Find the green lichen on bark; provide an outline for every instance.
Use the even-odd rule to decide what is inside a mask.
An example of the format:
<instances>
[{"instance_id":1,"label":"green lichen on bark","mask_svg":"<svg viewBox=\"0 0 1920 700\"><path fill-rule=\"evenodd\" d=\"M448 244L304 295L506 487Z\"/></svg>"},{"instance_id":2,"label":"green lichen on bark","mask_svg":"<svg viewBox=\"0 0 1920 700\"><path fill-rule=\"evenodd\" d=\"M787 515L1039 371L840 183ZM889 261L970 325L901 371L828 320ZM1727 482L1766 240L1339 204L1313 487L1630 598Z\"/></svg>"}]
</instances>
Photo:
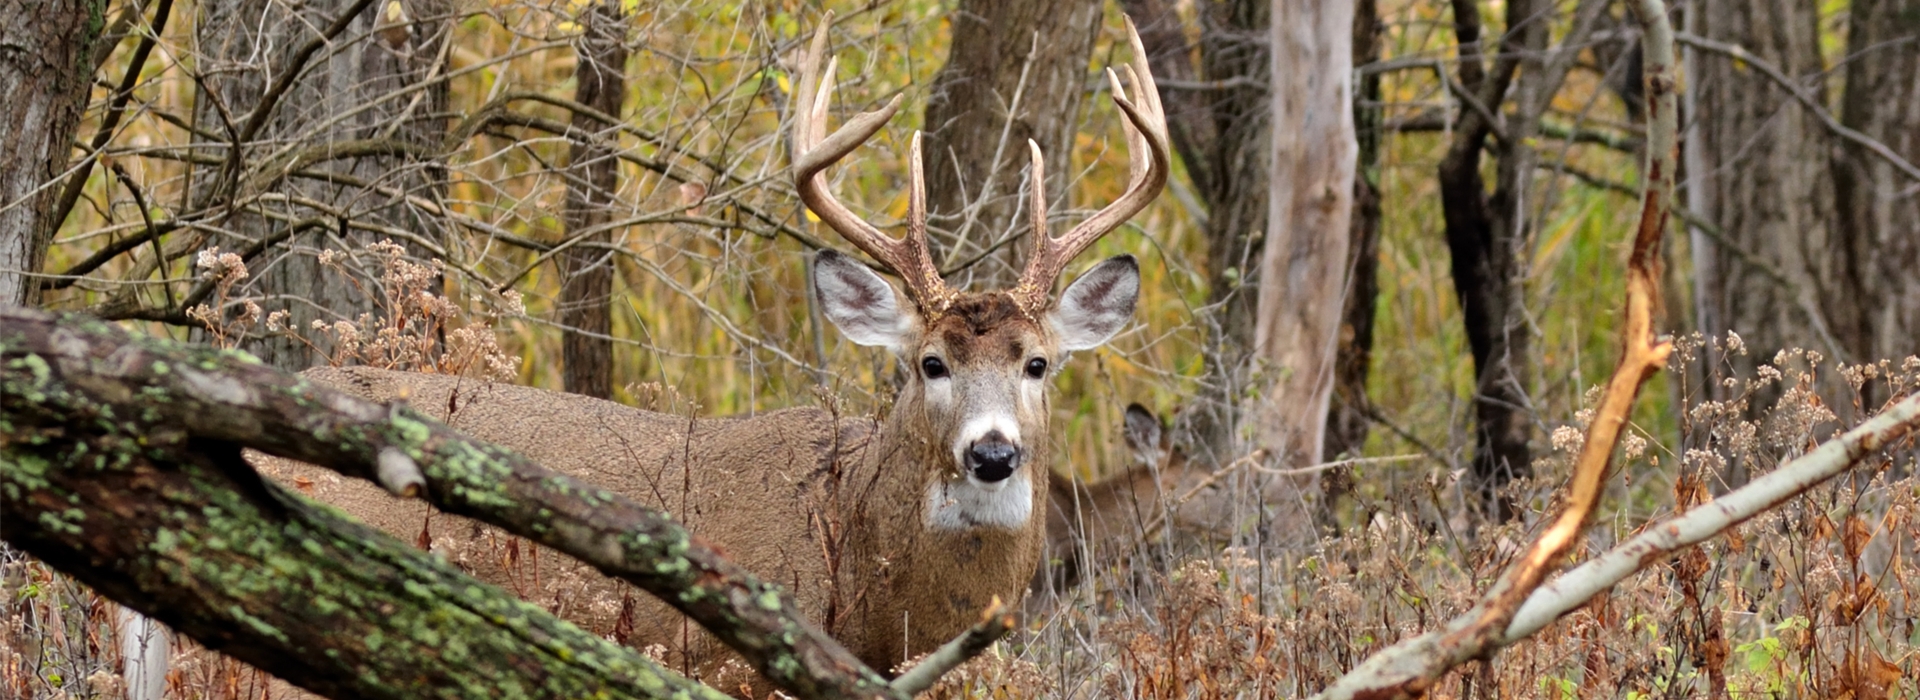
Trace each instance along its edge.
<instances>
[{"instance_id":1,"label":"green lichen on bark","mask_svg":"<svg viewBox=\"0 0 1920 700\"><path fill-rule=\"evenodd\" d=\"M321 692L343 697L536 698L721 698L720 693L677 676L638 654L574 627L500 590L475 581L438 559L257 477L240 459L238 445L190 439L146 440L153 427L136 420L100 421L106 406L60 382L58 362L0 344L0 410L15 429L0 438L0 527L8 542L210 645Z\"/></svg>"},{"instance_id":2,"label":"green lichen on bark","mask_svg":"<svg viewBox=\"0 0 1920 700\"><path fill-rule=\"evenodd\" d=\"M344 475L371 480L379 451L395 447L416 461L427 481L426 498L445 511L474 518L575 556L658 596L700 622L780 686L804 698L902 697L887 681L798 615L785 591L740 569L694 538L667 515L540 467L503 448L468 439L403 405L380 406L266 367L248 355L131 334L96 319L0 307L0 361L21 360L21 371L6 371L6 381L27 380L33 356L49 368L46 395L60 394L75 410L61 420L94 431L92 453L115 455L116 470L139 469L144 459L171 464L206 456L210 445L232 453L216 471L234 477L251 502L296 503L272 507L333 523L347 522L339 512L263 483L237 455L240 445L332 468ZM543 662L620 671L651 696L711 693L641 662L631 652L590 638L575 644L551 628L552 618L463 579L415 586L406 601L469 601L461 610L480 621L511 628L546 651ZM172 519L141 530L173 539L166 551L196 550L234 557L273 559L282 570L276 578L312 579L316 572L284 559L339 555L346 543L317 525L273 544L273 558L254 552L251 534L204 529L206 519L238 517L209 500L214 510L169 506L163 514ZM410 647L438 656L469 656L468 639L437 633L422 636L378 627L355 639L356 647L289 659L290 663L383 656ZM345 584L300 593L303 609L321 617L401 605ZM397 549L359 550L357 556L414 573L419 553L401 544ZM205 563L197 574L225 583L259 585L246 571ZM330 682L388 683L370 667L333 668ZM196 573L161 556L153 562L174 578L153 583L148 596ZM226 629L252 629L257 639L274 636L229 613ZM511 670L545 679L552 671L546 665L520 663ZM0 450L11 461L22 441L0 437ZM299 643L301 626L267 625ZM0 405L0 421L17 421L15 407ZM55 443L85 445L78 435L61 435ZM267 597L289 593L271 587L253 592ZM521 697L488 690L488 697ZM62 458L79 464L79 451Z\"/></svg>"}]
</instances>

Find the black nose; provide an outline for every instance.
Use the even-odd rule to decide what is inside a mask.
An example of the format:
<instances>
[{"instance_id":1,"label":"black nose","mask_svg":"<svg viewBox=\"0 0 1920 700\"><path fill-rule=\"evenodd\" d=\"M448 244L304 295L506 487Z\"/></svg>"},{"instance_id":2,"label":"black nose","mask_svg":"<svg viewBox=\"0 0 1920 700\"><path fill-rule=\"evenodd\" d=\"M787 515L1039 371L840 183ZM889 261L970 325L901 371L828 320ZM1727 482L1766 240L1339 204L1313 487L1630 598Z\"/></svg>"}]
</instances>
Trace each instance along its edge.
<instances>
[{"instance_id":1,"label":"black nose","mask_svg":"<svg viewBox=\"0 0 1920 700\"><path fill-rule=\"evenodd\" d=\"M989 483L997 482L1010 477L1018 465L1020 454L1019 448L1005 440L996 433L972 444L967 454L968 466L976 478Z\"/></svg>"}]
</instances>

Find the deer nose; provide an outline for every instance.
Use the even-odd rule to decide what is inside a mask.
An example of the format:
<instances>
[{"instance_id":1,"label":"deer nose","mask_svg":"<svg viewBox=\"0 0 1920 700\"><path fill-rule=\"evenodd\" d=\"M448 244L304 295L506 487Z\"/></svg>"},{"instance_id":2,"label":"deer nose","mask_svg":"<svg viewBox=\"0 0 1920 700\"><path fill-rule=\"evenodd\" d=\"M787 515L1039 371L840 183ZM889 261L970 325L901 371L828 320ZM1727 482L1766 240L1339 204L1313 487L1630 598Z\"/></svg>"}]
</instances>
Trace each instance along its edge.
<instances>
[{"instance_id":1,"label":"deer nose","mask_svg":"<svg viewBox=\"0 0 1920 700\"><path fill-rule=\"evenodd\" d=\"M1020 449L1006 440L996 431L973 443L967 453L967 465L975 477L984 482L991 483L998 482L1010 477L1018 466L1021 453Z\"/></svg>"}]
</instances>

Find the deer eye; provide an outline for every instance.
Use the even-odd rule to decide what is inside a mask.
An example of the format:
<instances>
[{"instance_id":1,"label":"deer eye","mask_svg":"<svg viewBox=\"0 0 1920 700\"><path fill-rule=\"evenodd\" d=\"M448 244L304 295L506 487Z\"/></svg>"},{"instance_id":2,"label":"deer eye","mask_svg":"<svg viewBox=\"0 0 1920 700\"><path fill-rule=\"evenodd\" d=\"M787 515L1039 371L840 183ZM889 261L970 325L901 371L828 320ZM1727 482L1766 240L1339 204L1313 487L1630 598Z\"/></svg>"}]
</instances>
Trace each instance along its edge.
<instances>
[{"instance_id":1,"label":"deer eye","mask_svg":"<svg viewBox=\"0 0 1920 700\"><path fill-rule=\"evenodd\" d=\"M1047 361L1042 358L1032 358L1025 364L1025 372L1030 378L1039 379L1044 377L1048 367Z\"/></svg>"},{"instance_id":2,"label":"deer eye","mask_svg":"<svg viewBox=\"0 0 1920 700\"><path fill-rule=\"evenodd\" d=\"M926 378L931 379L938 379L948 377L948 368L940 358L930 355L922 359L921 367Z\"/></svg>"}]
</instances>

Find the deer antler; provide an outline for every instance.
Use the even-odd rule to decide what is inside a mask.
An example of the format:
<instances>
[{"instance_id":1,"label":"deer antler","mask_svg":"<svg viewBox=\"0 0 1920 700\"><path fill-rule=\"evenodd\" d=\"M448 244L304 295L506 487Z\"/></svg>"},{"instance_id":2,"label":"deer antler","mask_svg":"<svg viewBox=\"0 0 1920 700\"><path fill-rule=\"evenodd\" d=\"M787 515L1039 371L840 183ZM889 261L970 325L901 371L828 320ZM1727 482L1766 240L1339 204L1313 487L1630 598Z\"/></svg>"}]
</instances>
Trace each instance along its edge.
<instances>
[{"instance_id":1,"label":"deer antler","mask_svg":"<svg viewBox=\"0 0 1920 700\"><path fill-rule=\"evenodd\" d=\"M1121 197L1062 236L1051 237L1046 225L1043 172L1044 164L1039 147L1030 140L1032 164L1032 199L1034 251L1016 287L1009 292L1028 314L1039 314L1051 304L1051 288L1068 263L1093 243L1145 208L1163 189L1170 172L1168 133L1164 110L1141 40L1130 17L1126 20L1133 61L1122 69L1134 87L1136 101L1130 99L1113 69L1107 71L1115 103L1126 116L1125 126L1130 158L1130 182Z\"/></svg>"},{"instance_id":2,"label":"deer antler","mask_svg":"<svg viewBox=\"0 0 1920 700\"><path fill-rule=\"evenodd\" d=\"M914 133L911 150L908 232L897 240L850 212L830 191L821 173L870 138L897 112L902 100L898 95L882 109L857 115L827 137L826 122L832 97L837 59L829 61L824 73L819 72L820 62L826 52L832 15L824 17L801 67L795 98L796 102L792 160L797 188L804 203L843 238L900 274L909 296L924 314L936 315L944 311L954 298L931 259L926 236L925 192L919 132Z\"/></svg>"}]
</instances>

